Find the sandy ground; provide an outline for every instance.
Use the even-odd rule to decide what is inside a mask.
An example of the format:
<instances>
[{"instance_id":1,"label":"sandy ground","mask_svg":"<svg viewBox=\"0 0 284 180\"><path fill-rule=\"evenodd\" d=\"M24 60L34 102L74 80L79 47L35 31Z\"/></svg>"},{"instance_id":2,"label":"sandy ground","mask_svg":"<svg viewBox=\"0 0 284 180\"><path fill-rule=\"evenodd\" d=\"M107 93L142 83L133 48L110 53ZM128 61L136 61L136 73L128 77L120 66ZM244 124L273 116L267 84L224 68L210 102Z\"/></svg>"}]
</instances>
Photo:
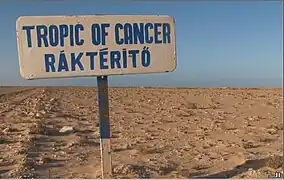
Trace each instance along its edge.
<instances>
[{"instance_id":1,"label":"sandy ground","mask_svg":"<svg viewBox=\"0 0 284 180\"><path fill-rule=\"evenodd\" d=\"M210 89L194 88L190 89L160 88L111 88L109 92L110 100L110 113L112 137L113 178L214 178L266 178L273 175L277 172L283 172L283 152L282 89L248 89L214 88ZM100 178L100 154L97 97L97 89L84 87L0 87L0 178ZM74 132L64 133L58 132L64 126L70 126L74 128Z\"/></svg>"}]
</instances>

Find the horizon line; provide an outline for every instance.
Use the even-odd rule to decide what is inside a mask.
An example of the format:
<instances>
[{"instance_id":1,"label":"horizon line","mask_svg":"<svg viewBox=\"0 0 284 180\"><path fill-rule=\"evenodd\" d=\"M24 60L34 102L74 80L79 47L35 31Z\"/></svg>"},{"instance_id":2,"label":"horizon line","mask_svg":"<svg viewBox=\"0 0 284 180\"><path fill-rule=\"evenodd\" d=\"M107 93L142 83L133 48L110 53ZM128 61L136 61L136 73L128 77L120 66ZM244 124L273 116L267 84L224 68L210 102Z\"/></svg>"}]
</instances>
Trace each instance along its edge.
<instances>
[{"instance_id":1,"label":"horizon line","mask_svg":"<svg viewBox=\"0 0 284 180\"><path fill-rule=\"evenodd\" d=\"M174 88L179 89L283 89L283 85L281 86L138 86L132 85L134 86L127 86L124 85L120 86L108 86L108 88L166 88L170 89ZM97 88L97 85L0 85L0 88L17 87L84 87Z\"/></svg>"}]
</instances>

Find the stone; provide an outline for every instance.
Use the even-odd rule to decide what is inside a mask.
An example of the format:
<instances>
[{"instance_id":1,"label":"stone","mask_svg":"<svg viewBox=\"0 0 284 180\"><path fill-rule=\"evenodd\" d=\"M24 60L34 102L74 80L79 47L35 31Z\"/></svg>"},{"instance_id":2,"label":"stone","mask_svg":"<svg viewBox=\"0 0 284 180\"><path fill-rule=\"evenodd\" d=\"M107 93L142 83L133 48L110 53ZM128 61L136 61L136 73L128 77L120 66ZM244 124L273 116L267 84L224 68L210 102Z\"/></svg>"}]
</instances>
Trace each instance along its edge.
<instances>
[{"instance_id":1,"label":"stone","mask_svg":"<svg viewBox=\"0 0 284 180\"><path fill-rule=\"evenodd\" d=\"M4 129L3 132L4 134L8 134L6 133L10 132L10 128L8 127Z\"/></svg>"},{"instance_id":2,"label":"stone","mask_svg":"<svg viewBox=\"0 0 284 180\"><path fill-rule=\"evenodd\" d=\"M44 115L46 114L46 111L42 110L39 112Z\"/></svg>"},{"instance_id":3,"label":"stone","mask_svg":"<svg viewBox=\"0 0 284 180\"><path fill-rule=\"evenodd\" d=\"M32 112L29 112L28 114L29 116L33 116L36 115Z\"/></svg>"},{"instance_id":4,"label":"stone","mask_svg":"<svg viewBox=\"0 0 284 180\"><path fill-rule=\"evenodd\" d=\"M74 132L74 131L73 127L69 126L63 126L65 127L61 128L59 132L62 133L70 133Z\"/></svg>"},{"instance_id":5,"label":"stone","mask_svg":"<svg viewBox=\"0 0 284 180\"><path fill-rule=\"evenodd\" d=\"M36 113L36 116L34 117L39 118L42 116L40 113Z\"/></svg>"}]
</instances>

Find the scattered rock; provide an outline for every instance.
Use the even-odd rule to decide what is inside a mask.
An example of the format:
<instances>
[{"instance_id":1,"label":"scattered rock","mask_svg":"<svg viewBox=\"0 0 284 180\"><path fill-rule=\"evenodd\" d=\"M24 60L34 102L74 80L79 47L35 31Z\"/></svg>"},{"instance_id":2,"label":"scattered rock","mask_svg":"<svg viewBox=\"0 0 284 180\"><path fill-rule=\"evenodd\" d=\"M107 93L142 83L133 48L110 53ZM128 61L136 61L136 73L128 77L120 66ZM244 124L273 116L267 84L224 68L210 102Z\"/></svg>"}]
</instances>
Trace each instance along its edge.
<instances>
[{"instance_id":1,"label":"scattered rock","mask_svg":"<svg viewBox=\"0 0 284 180\"><path fill-rule=\"evenodd\" d=\"M125 165L121 165L114 168L114 173L117 174L121 174L125 175L130 174L136 176L136 178L151 178L149 177L157 175L157 172L155 172L151 169L145 166L141 165L134 165L129 164Z\"/></svg>"},{"instance_id":2,"label":"scattered rock","mask_svg":"<svg viewBox=\"0 0 284 180\"><path fill-rule=\"evenodd\" d=\"M70 148L78 144L77 142L71 142L67 144L66 147L69 148Z\"/></svg>"},{"instance_id":3,"label":"scattered rock","mask_svg":"<svg viewBox=\"0 0 284 180\"><path fill-rule=\"evenodd\" d=\"M236 130L237 129L233 123L223 123L225 124L221 125L222 128L226 130Z\"/></svg>"},{"instance_id":4,"label":"scattered rock","mask_svg":"<svg viewBox=\"0 0 284 180\"><path fill-rule=\"evenodd\" d=\"M101 138L100 137L100 133L101 132L98 131L94 132L94 137L97 139Z\"/></svg>"},{"instance_id":5,"label":"scattered rock","mask_svg":"<svg viewBox=\"0 0 284 180\"><path fill-rule=\"evenodd\" d=\"M188 102L186 106L187 108L192 109L198 109L199 107L197 103L194 103Z\"/></svg>"},{"instance_id":6,"label":"scattered rock","mask_svg":"<svg viewBox=\"0 0 284 180\"><path fill-rule=\"evenodd\" d=\"M211 165L205 164L200 164L198 165L197 165L193 167L191 168L195 170L201 170L208 169L212 166Z\"/></svg>"},{"instance_id":7,"label":"scattered rock","mask_svg":"<svg viewBox=\"0 0 284 180\"><path fill-rule=\"evenodd\" d=\"M33 116L36 115L32 112L29 112L28 114L29 116Z\"/></svg>"},{"instance_id":8,"label":"scattered rock","mask_svg":"<svg viewBox=\"0 0 284 180\"><path fill-rule=\"evenodd\" d=\"M210 159L218 159L219 157L218 153L214 152L210 152L209 155Z\"/></svg>"},{"instance_id":9,"label":"scattered rock","mask_svg":"<svg viewBox=\"0 0 284 180\"><path fill-rule=\"evenodd\" d=\"M209 144L204 144L202 147L205 149L207 149L211 147Z\"/></svg>"},{"instance_id":10,"label":"scattered rock","mask_svg":"<svg viewBox=\"0 0 284 180\"><path fill-rule=\"evenodd\" d=\"M267 132L272 135L277 134L277 130L275 129L267 129Z\"/></svg>"},{"instance_id":11,"label":"scattered rock","mask_svg":"<svg viewBox=\"0 0 284 180\"><path fill-rule=\"evenodd\" d=\"M45 115L46 113L46 111L42 110L41 109L40 114Z\"/></svg>"},{"instance_id":12,"label":"scattered rock","mask_svg":"<svg viewBox=\"0 0 284 180\"><path fill-rule=\"evenodd\" d=\"M38 118L42 117L42 116L38 111L38 114L37 112L35 117Z\"/></svg>"},{"instance_id":13,"label":"scattered rock","mask_svg":"<svg viewBox=\"0 0 284 180\"><path fill-rule=\"evenodd\" d=\"M51 159L47 157L41 157L39 161L39 164L43 165L41 164L46 164L50 162Z\"/></svg>"},{"instance_id":14,"label":"scattered rock","mask_svg":"<svg viewBox=\"0 0 284 180\"><path fill-rule=\"evenodd\" d=\"M4 129L3 132L4 134L8 134L6 133L10 132L11 129L8 127Z\"/></svg>"},{"instance_id":15,"label":"scattered rock","mask_svg":"<svg viewBox=\"0 0 284 180\"><path fill-rule=\"evenodd\" d=\"M73 127L69 126L63 126L65 127L61 128L59 132L62 133L73 133L74 131Z\"/></svg>"},{"instance_id":16,"label":"scattered rock","mask_svg":"<svg viewBox=\"0 0 284 180\"><path fill-rule=\"evenodd\" d=\"M80 120L87 120L87 117L79 117Z\"/></svg>"}]
</instances>

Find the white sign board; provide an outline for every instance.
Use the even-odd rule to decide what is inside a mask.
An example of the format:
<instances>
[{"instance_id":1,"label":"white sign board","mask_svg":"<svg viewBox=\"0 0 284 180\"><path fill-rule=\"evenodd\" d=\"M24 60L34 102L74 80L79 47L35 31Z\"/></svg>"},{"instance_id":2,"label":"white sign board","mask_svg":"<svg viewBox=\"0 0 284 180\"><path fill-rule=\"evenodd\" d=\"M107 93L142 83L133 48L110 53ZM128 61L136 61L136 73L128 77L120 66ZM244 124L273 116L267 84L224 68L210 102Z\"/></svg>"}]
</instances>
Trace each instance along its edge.
<instances>
[{"instance_id":1,"label":"white sign board","mask_svg":"<svg viewBox=\"0 0 284 180\"><path fill-rule=\"evenodd\" d=\"M122 74L139 74L174 71L176 67L176 50L175 27L173 18L168 16L138 15L91 15L89 16L27 16L19 17L16 23L18 51L20 70L21 75L26 79L58 78L67 77L92 76L119 75Z\"/></svg>"}]
</instances>

